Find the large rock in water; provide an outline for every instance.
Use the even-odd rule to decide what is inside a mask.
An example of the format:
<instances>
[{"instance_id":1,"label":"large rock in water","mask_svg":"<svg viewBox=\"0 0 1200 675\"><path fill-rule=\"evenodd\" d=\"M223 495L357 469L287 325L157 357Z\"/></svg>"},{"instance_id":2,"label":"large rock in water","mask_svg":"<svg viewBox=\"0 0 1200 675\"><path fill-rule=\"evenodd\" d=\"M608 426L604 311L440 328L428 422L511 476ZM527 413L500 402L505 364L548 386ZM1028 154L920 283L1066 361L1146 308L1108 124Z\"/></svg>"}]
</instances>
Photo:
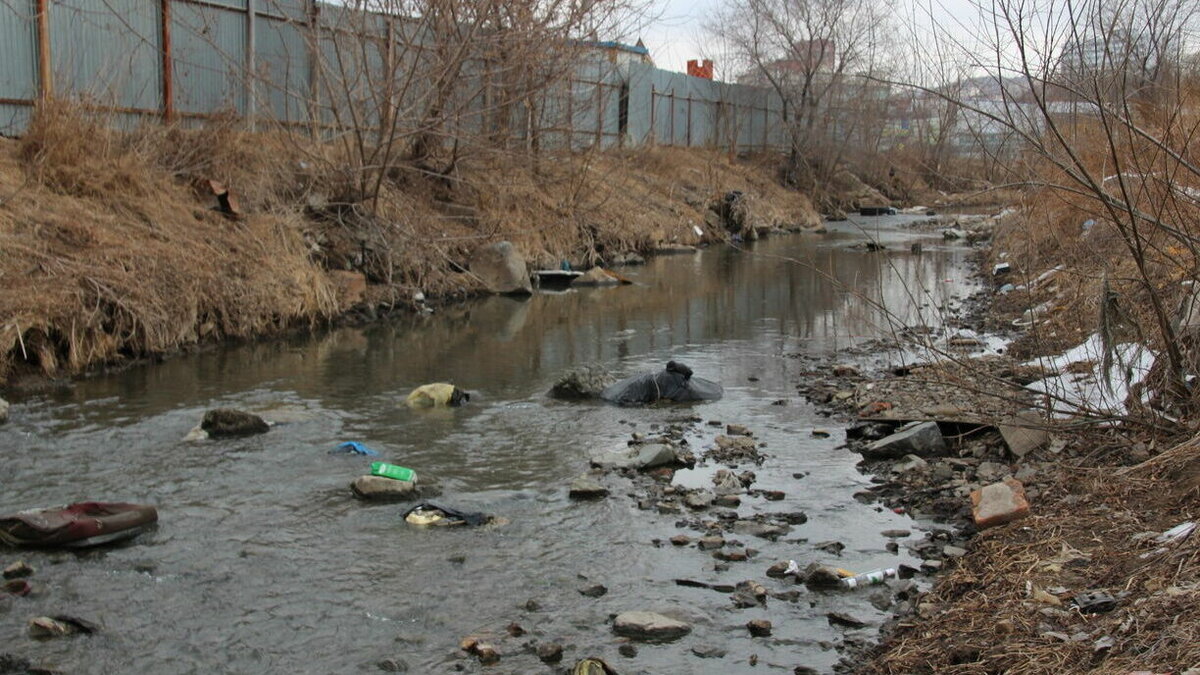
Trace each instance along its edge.
<instances>
[{"instance_id":1,"label":"large rock in water","mask_svg":"<svg viewBox=\"0 0 1200 675\"><path fill-rule=\"evenodd\" d=\"M645 611L630 611L619 614L614 620L613 629L617 634L637 640L650 641L668 641L680 638L691 632L691 625L657 613Z\"/></svg>"},{"instance_id":2,"label":"large rock in water","mask_svg":"<svg viewBox=\"0 0 1200 675\"><path fill-rule=\"evenodd\" d=\"M644 470L674 464L679 460L674 448L665 444L647 444L632 447L625 450L615 451L602 451L591 456L590 461L592 466L604 469L633 469Z\"/></svg>"},{"instance_id":3,"label":"large rock in water","mask_svg":"<svg viewBox=\"0 0 1200 675\"><path fill-rule=\"evenodd\" d=\"M401 501L413 499L418 497L416 481L403 481L379 476L363 475L358 478L352 483L351 488L355 495L363 499L374 501Z\"/></svg>"},{"instance_id":4,"label":"large rock in water","mask_svg":"<svg viewBox=\"0 0 1200 675\"><path fill-rule=\"evenodd\" d=\"M896 459L911 454L921 457L931 457L945 454L947 448L944 439L936 422L923 422L904 428L898 432L874 442L862 449L861 454L868 459Z\"/></svg>"},{"instance_id":5,"label":"large rock in water","mask_svg":"<svg viewBox=\"0 0 1200 675\"><path fill-rule=\"evenodd\" d=\"M598 367L590 366L584 366L570 371L563 375L548 393L551 397L568 400L574 400L598 398L605 388L615 382L616 378L606 371Z\"/></svg>"},{"instance_id":6,"label":"large rock in water","mask_svg":"<svg viewBox=\"0 0 1200 675\"><path fill-rule=\"evenodd\" d=\"M211 438L247 436L267 432L270 426L259 416L234 409L222 408L207 411L200 426Z\"/></svg>"},{"instance_id":7,"label":"large rock in water","mask_svg":"<svg viewBox=\"0 0 1200 675\"><path fill-rule=\"evenodd\" d=\"M525 260L510 242L502 241L479 248L470 262L470 271L480 278L490 292L503 294L532 294L532 286Z\"/></svg>"}]
</instances>

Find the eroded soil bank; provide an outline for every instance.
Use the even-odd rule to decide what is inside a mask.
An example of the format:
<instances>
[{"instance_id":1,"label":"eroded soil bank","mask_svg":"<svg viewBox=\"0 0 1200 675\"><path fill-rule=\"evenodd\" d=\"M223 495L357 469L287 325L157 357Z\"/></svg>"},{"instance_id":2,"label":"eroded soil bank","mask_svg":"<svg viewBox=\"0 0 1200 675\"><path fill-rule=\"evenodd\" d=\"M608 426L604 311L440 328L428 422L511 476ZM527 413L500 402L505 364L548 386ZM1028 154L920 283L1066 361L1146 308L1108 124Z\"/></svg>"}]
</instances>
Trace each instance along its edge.
<instances>
[{"instance_id":1,"label":"eroded soil bank","mask_svg":"<svg viewBox=\"0 0 1200 675\"><path fill-rule=\"evenodd\" d=\"M171 352L201 342L261 336L290 327L319 325L354 309L367 319L394 308L410 309L482 292L485 284L469 270L474 252L493 242L510 241L532 269L610 265L664 248L752 238L765 231L814 227L820 222L807 197L779 185L773 160L739 161L715 152L663 149L556 157L481 150L432 166L402 166L371 183L344 161L336 146L317 145L292 136L248 133L231 126L192 131L151 125L127 134L106 129L70 108L46 105L23 138L0 143L0 384L34 373L52 377L69 376L101 364L115 364Z\"/></svg>"}]
</instances>

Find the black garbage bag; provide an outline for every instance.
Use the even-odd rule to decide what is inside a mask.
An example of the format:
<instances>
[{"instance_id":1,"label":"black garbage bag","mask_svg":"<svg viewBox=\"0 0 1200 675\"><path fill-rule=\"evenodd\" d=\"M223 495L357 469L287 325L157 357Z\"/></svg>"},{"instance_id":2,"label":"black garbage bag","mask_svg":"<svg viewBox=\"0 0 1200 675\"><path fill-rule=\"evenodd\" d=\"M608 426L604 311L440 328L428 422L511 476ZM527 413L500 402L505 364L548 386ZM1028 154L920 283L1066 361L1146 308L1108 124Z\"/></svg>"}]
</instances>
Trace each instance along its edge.
<instances>
[{"instance_id":1,"label":"black garbage bag","mask_svg":"<svg viewBox=\"0 0 1200 675\"><path fill-rule=\"evenodd\" d=\"M489 515L477 512L465 512L427 502L423 502L406 511L403 518L411 524L419 525L452 526L464 525L469 526L479 526L489 523L492 519Z\"/></svg>"},{"instance_id":2,"label":"black garbage bag","mask_svg":"<svg viewBox=\"0 0 1200 675\"><path fill-rule=\"evenodd\" d=\"M717 383L692 376L692 369L681 363L670 360L663 371L634 376L617 382L602 390L601 399L621 405L647 404L662 400L678 402L717 400L723 396L723 388Z\"/></svg>"}]
</instances>

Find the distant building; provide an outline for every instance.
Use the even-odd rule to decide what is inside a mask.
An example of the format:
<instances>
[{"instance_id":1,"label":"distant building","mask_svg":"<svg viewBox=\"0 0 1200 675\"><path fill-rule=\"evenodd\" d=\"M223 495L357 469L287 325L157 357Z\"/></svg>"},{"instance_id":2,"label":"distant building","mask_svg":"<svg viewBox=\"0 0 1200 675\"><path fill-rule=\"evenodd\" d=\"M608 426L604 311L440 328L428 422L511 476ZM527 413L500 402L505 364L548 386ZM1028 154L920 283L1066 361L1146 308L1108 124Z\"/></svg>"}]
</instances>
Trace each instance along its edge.
<instances>
[{"instance_id":1,"label":"distant building","mask_svg":"<svg viewBox=\"0 0 1200 675\"><path fill-rule=\"evenodd\" d=\"M831 40L819 39L801 42L797 44L788 58L783 58L768 62L759 67L736 77L738 83L759 86L768 86L772 80L779 82L795 82L834 73L837 68L836 44Z\"/></svg>"},{"instance_id":2,"label":"distant building","mask_svg":"<svg viewBox=\"0 0 1200 675\"><path fill-rule=\"evenodd\" d=\"M713 61L705 58L702 62L697 60L689 60L687 63L687 74L691 76L710 80L714 79L714 74Z\"/></svg>"},{"instance_id":3,"label":"distant building","mask_svg":"<svg viewBox=\"0 0 1200 675\"><path fill-rule=\"evenodd\" d=\"M640 38L634 46L614 41L586 41L577 43L587 51L599 56L610 63L620 66L632 63L654 65L649 53L649 51Z\"/></svg>"}]
</instances>

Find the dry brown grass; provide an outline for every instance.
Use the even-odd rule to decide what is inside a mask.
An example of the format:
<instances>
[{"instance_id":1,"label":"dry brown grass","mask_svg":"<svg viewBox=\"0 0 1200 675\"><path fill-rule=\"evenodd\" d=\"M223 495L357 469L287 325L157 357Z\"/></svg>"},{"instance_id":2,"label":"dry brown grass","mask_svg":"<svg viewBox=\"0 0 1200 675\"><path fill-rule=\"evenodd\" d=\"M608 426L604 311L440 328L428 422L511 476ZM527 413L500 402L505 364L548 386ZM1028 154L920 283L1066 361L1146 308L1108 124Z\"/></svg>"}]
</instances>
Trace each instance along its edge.
<instances>
[{"instance_id":1,"label":"dry brown grass","mask_svg":"<svg viewBox=\"0 0 1200 675\"><path fill-rule=\"evenodd\" d=\"M971 553L925 597L926 618L905 621L878 656L860 670L864 673L1030 673L1049 674L1082 673L1177 672L1200 663L1200 534L1156 554L1156 545L1133 535L1162 531L1197 516L1196 490L1179 491L1175 483L1144 476L1128 476L1115 483L1111 469L1063 465L1054 483L1035 501L1035 514L1024 521L986 531L974 539ZM1072 595L1097 589L1122 598L1114 611L1085 615L1069 606ZM1052 592L1062 605L1033 597L1036 590ZM1096 649L1096 642L1108 636L1115 642L1109 649Z\"/></svg>"},{"instance_id":2,"label":"dry brown grass","mask_svg":"<svg viewBox=\"0 0 1200 675\"><path fill-rule=\"evenodd\" d=\"M342 297L327 270L357 269L373 283L366 297L381 304L406 304L417 289L432 297L478 292L477 280L461 271L477 246L508 238L536 265L592 264L621 252L650 250L661 244L722 240L728 234L704 223L708 202L733 189L754 195L755 220L765 225L814 225L818 219L806 197L775 185L773 167L730 161L722 153L673 149L533 157L476 150L443 175L403 164L390 171L375 202L365 201L358 176L335 144L318 144L283 133L248 133L233 120L196 131L150 124L131 132L118 132L69 103L43 105L20 141L0 141L0 383L19 366L49 375L73 374L96 364L167 352L206 339L253 337L293 325L322 321L347 309L349 298ZM204 179L218 180L235 190L245 217L230 220L214 210Z\"/></svg>"}]
</instances>

